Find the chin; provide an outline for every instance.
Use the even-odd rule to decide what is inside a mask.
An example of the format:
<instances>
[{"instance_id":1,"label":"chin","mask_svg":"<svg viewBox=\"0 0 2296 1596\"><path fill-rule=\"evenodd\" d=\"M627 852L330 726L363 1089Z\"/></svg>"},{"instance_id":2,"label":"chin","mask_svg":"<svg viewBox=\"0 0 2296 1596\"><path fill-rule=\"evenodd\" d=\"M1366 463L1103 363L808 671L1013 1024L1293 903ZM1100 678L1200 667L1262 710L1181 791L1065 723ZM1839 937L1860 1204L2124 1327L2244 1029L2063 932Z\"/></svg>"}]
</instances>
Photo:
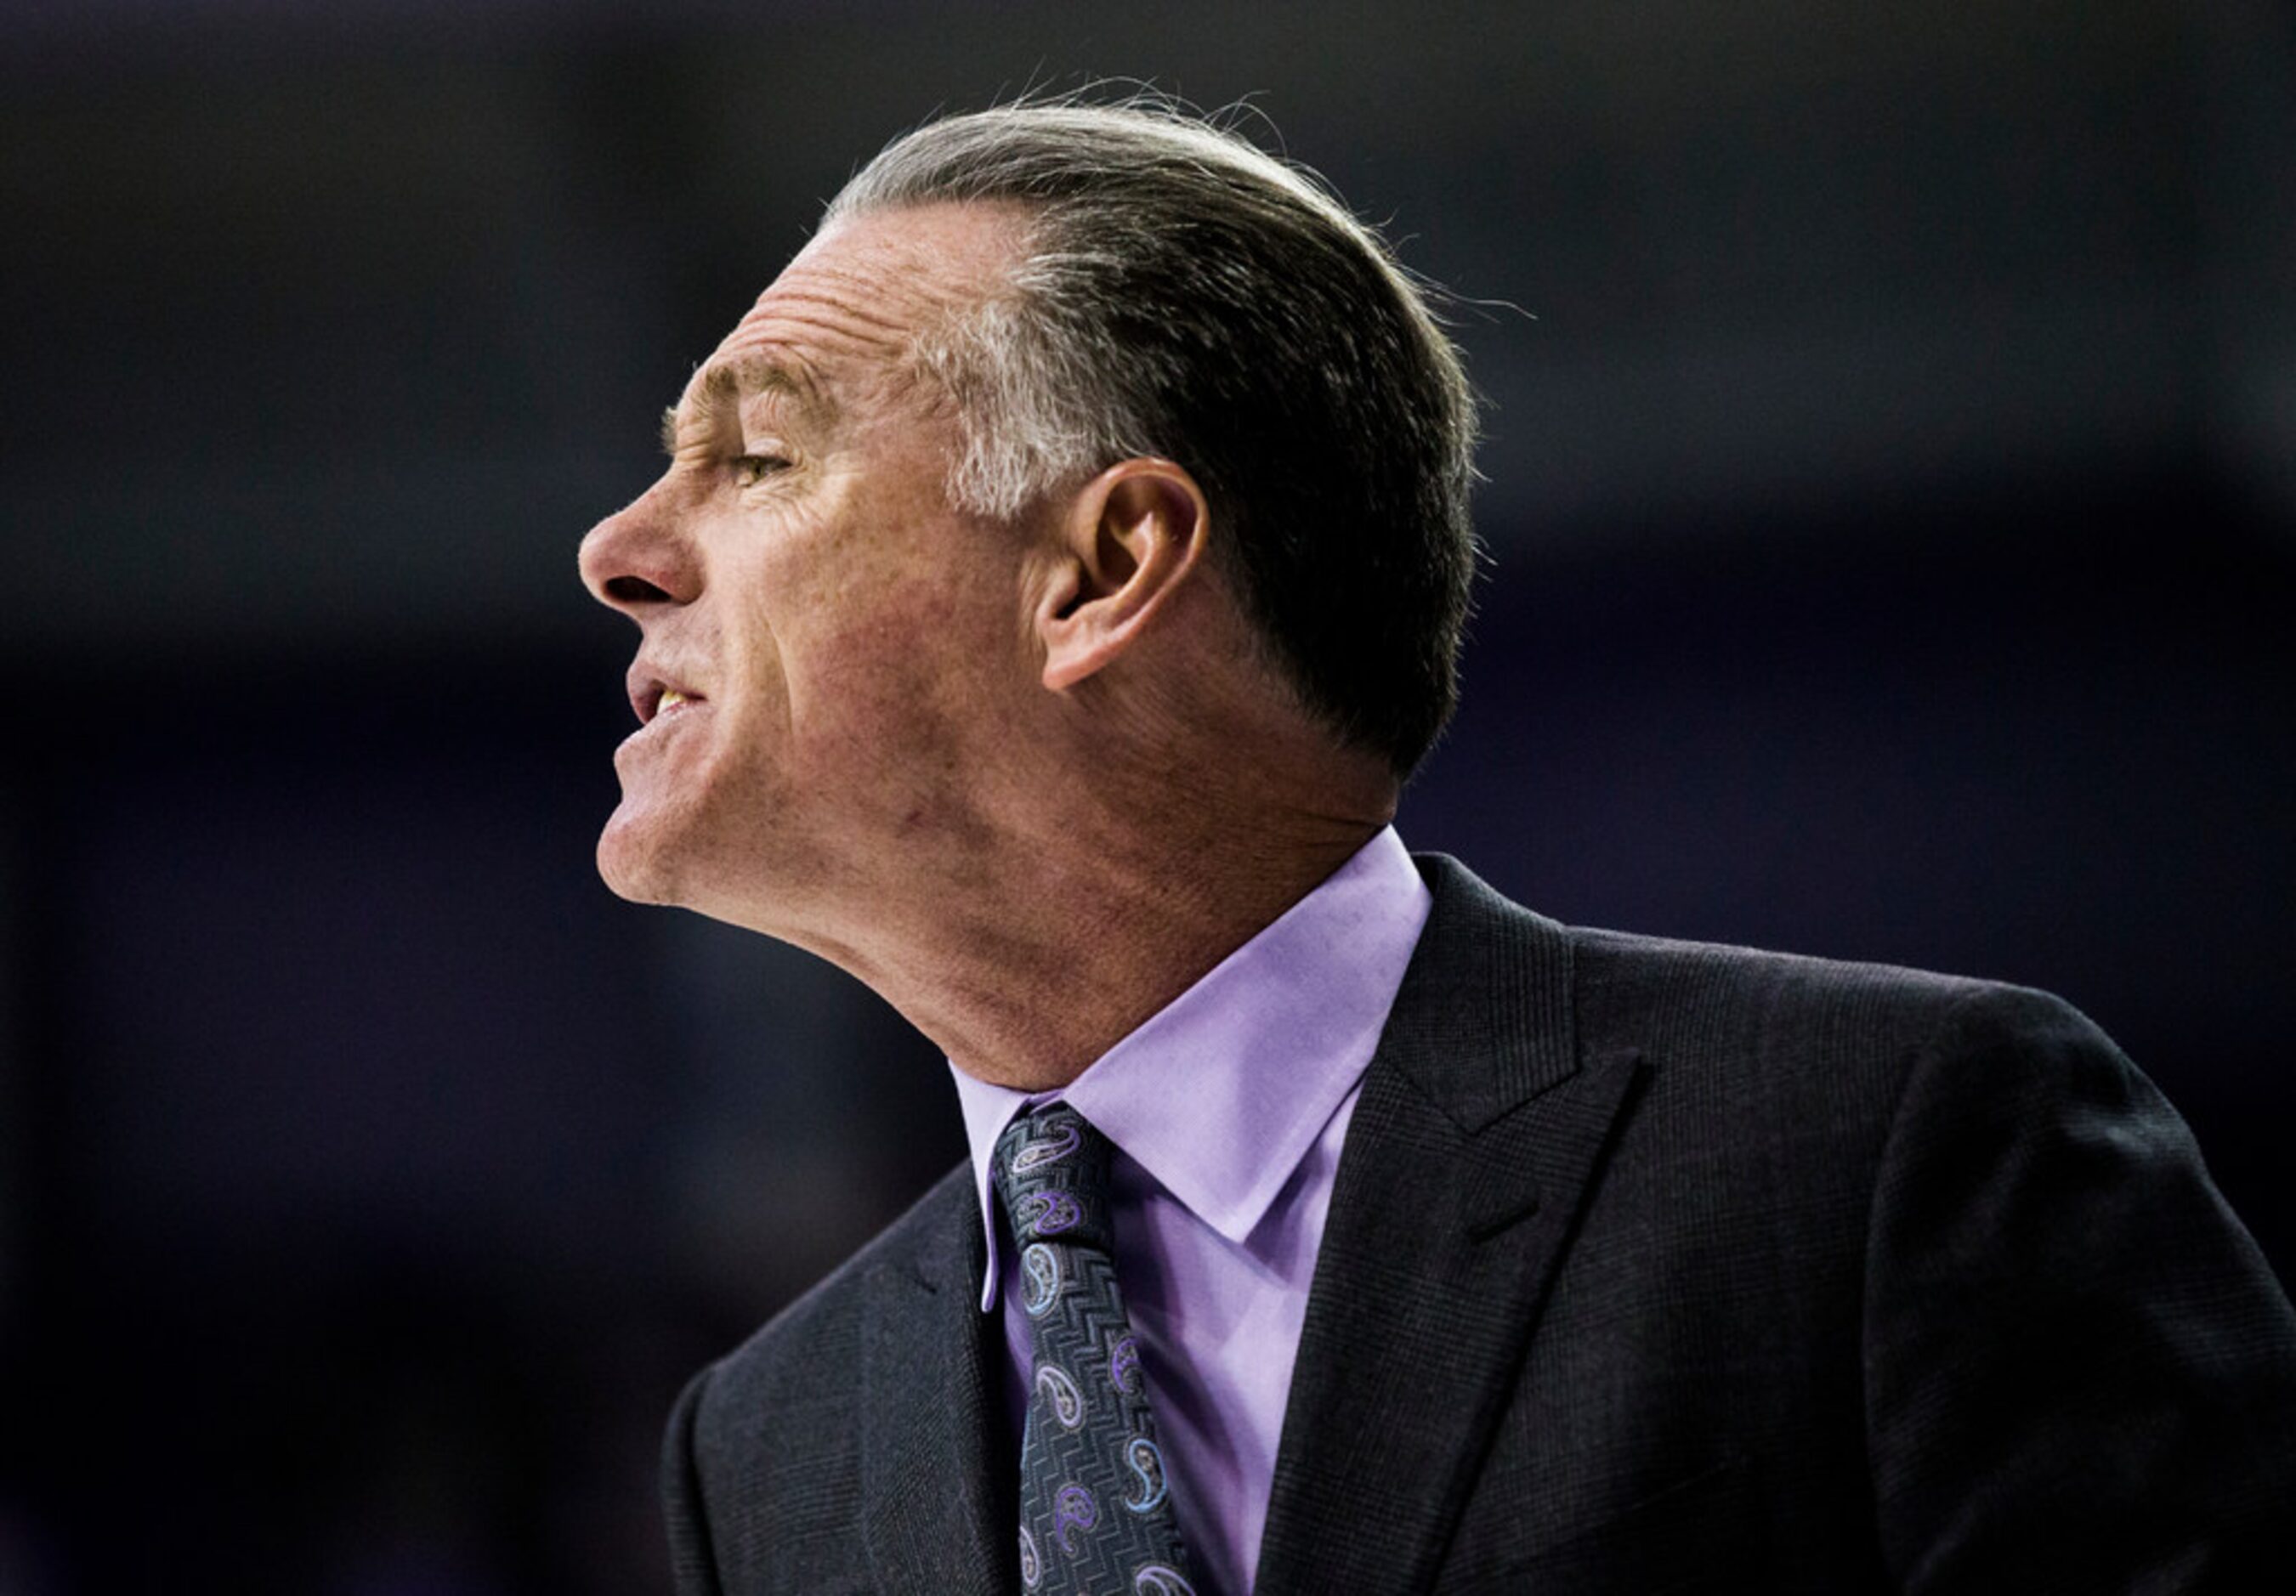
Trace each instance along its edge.
<instances>
[{"instance_id":1,"label":"chin","mask_svg":"<svg viewBox=\"0 0 2296 1596\"><path fill-rule=\"evenodd\" d=\"M616 896L634 903L675 906L682 902L661 838L646 835L648 830L618 812L608 823L597 843L595 859L601 879Z\"/></svg>"}]
</instances>

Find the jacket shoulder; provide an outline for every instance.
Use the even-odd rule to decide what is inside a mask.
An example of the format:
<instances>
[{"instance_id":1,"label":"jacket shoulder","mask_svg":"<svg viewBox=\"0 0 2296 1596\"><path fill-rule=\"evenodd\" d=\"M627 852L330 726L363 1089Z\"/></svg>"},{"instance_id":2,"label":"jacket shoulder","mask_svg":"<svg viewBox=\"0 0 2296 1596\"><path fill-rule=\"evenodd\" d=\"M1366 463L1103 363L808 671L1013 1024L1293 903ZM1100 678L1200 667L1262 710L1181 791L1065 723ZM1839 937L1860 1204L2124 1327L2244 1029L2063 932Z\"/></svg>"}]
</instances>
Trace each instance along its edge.
<instances>
[{"instance_id":1,"label":"jacket shoulder","mask_svg":"<svg viewBox=\"0 0 2296 1596\"><path fill-rule=\"evenodd\" d=\"M1771 1055L1793 1049L1831 1056L1895 1054L1908 1047L1948 1046L1996 1031L2089 1025L2070 1004L2051 994L2015 985L1880 962L1854 962L1734 945L1679 940L1595 929L1570 928L1576 994L1581 1023L1595 1035L1637 1029L1652 1038Z\"/></svg>"},{"instance_id":2,"label":"jacket shoulder","mask_svg":"<svg viewBox=\"0 0 2296 1596\"><path fill-rule=\"evenodd\" d=\"M2082 1048L2119 1055L2093 1023L2061 998L2030 987L1878 962L1856 962L1562 924L1513 903L1446 856L1421 858L1452 948L1497 949L1501 959L1540 968L1562 1003L1550 1016L1569 1027L1573 1052L1588 1058L1633 1051L1657 1072L1710 1079L1717 1090L1815 1080L1855 1096L1867 1087L1886 1102L1925 1057L1990 1053L2019 1039L2078 1039Z\"/></svg>"}]
</instances>

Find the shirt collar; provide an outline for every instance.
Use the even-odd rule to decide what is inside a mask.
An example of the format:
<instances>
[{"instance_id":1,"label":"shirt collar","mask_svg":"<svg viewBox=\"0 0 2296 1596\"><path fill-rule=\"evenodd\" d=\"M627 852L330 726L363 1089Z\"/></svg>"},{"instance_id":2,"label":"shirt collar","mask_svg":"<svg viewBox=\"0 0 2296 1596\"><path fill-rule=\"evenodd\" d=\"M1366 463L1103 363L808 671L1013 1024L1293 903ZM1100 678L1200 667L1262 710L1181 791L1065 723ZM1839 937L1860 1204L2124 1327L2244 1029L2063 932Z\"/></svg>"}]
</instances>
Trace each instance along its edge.
<instances>
[{"instance_id":1,"label":"shirt collar","mask_svg":"<svg viewBox=\"0 0 2296 1596\"><path fill-rule=\"evenodd\" d=\"M1064 1099L1177 1201L1233 1244L1243 1244L1367 1066L1432 901L1394 829L1385 828L1329 878L1060 1090L1029 1094L980 1082L953 1065L988 1246L983 1309L995 1303L999 1265L990 1186L994 1147L1013 1117L1048 1100Z\"/></svg>"}]
</instances>

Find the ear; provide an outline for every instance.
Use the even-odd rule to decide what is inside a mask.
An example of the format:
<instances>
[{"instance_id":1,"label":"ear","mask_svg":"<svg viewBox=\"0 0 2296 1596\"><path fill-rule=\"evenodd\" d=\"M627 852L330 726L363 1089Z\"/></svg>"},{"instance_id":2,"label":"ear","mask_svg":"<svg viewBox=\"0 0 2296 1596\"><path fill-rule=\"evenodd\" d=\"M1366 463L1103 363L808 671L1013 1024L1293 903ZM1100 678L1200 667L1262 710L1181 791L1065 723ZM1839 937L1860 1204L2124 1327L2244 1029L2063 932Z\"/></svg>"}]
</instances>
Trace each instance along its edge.
<instances>
[{"instance_id":1,"label":"ear","mask_svg":"<svg viewBox=\"0 0 2296 1596\"><path fill-rule=\"evenodd\" d=\"M1039 601L1033 621L1046 651L1043 683L1054 691L1067 690L1102 669L1126 651L1171 602L1204 557L1209 512L1201 490L1185 469L1165 459L1135 458L1109 468L1081 489L1062 516L1054 577Z\"/></svg>"}]
</instances>

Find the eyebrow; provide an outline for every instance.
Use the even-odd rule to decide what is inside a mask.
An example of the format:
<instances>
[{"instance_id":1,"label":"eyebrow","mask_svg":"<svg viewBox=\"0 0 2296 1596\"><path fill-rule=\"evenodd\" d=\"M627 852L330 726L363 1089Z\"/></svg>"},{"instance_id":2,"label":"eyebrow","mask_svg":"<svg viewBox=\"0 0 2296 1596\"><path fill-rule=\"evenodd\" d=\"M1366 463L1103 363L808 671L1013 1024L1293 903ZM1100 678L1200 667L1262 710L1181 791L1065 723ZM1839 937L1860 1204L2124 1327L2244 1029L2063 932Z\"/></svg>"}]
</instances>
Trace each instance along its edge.
<instances>
[{"instance_id":1,"label":"eyebrow","mask_svg":"<svg viewBox=\"0 0 2296 1596\"><path fill-rule=\"evenodd\" d=\"M699 406L707 413L754 394L778 394L791 400L801 424L816 430L825 428L837 415L836 406L808 371L759 353L704 365L699 388ZM665 453L675 454L682 413L681 405L674 405L663 412L660 437Z\"/></svg>"}]
</instances>

